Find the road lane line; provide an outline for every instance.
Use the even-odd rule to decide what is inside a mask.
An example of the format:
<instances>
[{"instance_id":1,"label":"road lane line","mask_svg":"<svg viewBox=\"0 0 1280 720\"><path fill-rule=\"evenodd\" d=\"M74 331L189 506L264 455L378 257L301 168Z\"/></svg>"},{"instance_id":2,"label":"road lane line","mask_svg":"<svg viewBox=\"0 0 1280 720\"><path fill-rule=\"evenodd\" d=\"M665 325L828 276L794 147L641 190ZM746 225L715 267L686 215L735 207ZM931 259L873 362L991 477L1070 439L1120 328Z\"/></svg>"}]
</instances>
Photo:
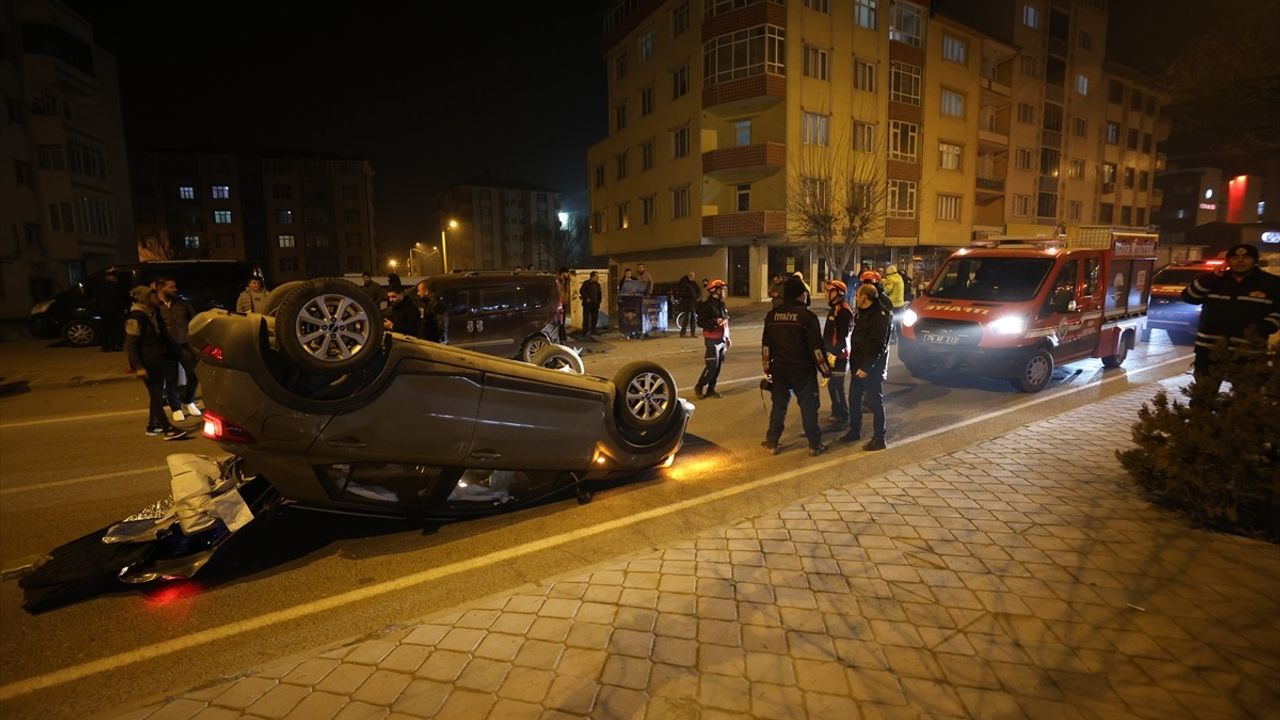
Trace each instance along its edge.
<instances>
[{"instance_id":1,"label":"road lane line","mask_svg":"<svg viewBox=\"0 0 1280 720\"><path fill-rule=\"evenodd\" d=\"M48 489L81 483L129 476L166 470L168 466L162 465L152 466L94 475L8 488L0 488L0 496L18 493Z\"/></svg>"},{"instance_id":2,"label":"road lane line","mask_svg":"<svg viewBox=\"0 0 1280 720\"><path fill-rule=\"evenodd\" d=\"M7 423L0 423L0 430L5 430L15 428L31 427L64 422L75 422L99 419L146 415L149 411L144 409L126 410L70 416L65 416Z\"/></svg>"},{"instance_id":3,"label":"road lane line","mask_svg":"<svg viewBox=\"0 0 1280 720\"><path fill-rule=\"evenodd\" d=\"M138 648L0 686L0 701L57 686L204 645L332 610L470 571L479 569L679 512L761 488L847 464L851 458L844 454L778 474L589 527L575 530L415 573L361 588ZM899 447L1092 388L1127 379L1127 374L1098 380L1052 395L1037 398L896 441L893 447ZM1141 369L1147 372L1191 357L1185 354Z\"/></svg>"}]
</instances>

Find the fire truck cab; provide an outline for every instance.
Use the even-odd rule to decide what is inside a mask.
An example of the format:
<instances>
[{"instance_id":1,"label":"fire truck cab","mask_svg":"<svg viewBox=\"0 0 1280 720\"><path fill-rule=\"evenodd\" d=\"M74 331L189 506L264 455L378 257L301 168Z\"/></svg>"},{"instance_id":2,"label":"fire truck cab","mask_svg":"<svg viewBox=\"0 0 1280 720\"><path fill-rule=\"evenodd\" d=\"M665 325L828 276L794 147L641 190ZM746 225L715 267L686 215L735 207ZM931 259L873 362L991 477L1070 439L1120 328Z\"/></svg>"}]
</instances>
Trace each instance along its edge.
<instances>
[{"instance_id":1,"label":"fire truck cab","mask_svg":"<svg viewBox=\"0 0 1280 720\"><path fill-rule=\"evenodd\" d=\"M1021 392L1039 392L1049 383L1055 365L1098 356L1108 368L1119 367L1136 342L1147 312L1157 235L1143 231L1108 227L1081 226L1069 228L1065 236L1049 240L1005 239L957 251L947 260L931 283L903 314L898 356L912 376L926 377L935 372L968 372L989 377L1006 378Z\"/></svg>"}]
</instances>

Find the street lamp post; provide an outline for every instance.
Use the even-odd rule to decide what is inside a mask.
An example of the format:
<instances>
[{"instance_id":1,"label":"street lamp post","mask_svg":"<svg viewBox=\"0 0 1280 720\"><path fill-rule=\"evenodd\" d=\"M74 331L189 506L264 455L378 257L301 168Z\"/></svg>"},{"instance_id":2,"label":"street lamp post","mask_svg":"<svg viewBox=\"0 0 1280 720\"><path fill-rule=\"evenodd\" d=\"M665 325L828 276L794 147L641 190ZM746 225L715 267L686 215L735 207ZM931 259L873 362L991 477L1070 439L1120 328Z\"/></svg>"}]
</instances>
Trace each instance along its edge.
<instances>
[{"instance_id":1,"label":"street lamp post","mask_svg":"<svg viewBox=\"0 0 1280 720\"><path fill-rule=\"evenodd\" d=\"M441 228L441 242L442 274L448 274L447 251L447 230L458 228L458 223L455 219L450 219L447 224Z\"/></svg>"},{"instance_id":2,"label":"street lamp post","mask_svg":"<svg viewBox=\"0 0 1280 720\"><path fill-rule=\"evenodd\" d=\"M412 259L415 252L421 255L425 258L430 256L439 252L437 248L433 247L431 252L427 252L419 248L423 243L416 243L410 247L410 251L409 258ZM420 272L416 275L425 275L425 265L419 268Z\"/></svg>"}]
</instances>

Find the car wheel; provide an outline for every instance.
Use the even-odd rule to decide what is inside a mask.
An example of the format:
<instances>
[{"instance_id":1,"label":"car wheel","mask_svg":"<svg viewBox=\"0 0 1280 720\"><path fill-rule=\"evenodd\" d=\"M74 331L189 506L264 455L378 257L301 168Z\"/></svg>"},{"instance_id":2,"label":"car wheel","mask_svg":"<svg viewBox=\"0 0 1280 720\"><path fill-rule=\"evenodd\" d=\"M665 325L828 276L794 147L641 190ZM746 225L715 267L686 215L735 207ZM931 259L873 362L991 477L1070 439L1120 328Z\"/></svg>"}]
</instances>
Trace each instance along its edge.
<instances>
[{"instance_id":1,"label":"car wheel","mask_svg":"<svg viewBox=\"0 0 1280 720\"><path fill-rule=\"evenodd\" d=\"M1039 392L1048 384L1052 376L1054 362L1050 352L1042 349L1037 351L1028 358L1023 365L1021 374L1011 380L1015 389L1022 392L1031 393Z\"/></svg>"},{"instance_id":2,"label":"car wheel","mask_svg":"<svg viewBox=\"0 0 1280 720\"><path fill-rule=\"evenodd\" d=\"M575 374L585 374L585 366L580 356L573 350L567 346L556 344L548 344L532 356L530 363L538 367Z\"/></svg>"},{"instance_id":3,"label":"car wheel","mask_svg":"<svg viewBox=\"0 0 1280 720\"><path fill-rule=\"evenodd\" d=\"M615 407L619 422L628 428L637 431L648 431L665 426L676 413L679 401L677 387L673 377L666 369L652 362L640 361L626 365L615 375L616 398Z\"/></svg>"},{"instance_id":4,"label":"car wheel","mask_svg":"<svg viewBox=\"0 0 1280 720\"><path fill-rule=\"evenodd\" d=\"M261 306L257 311L263 315L271 315L280 305L288 294L305 281L291 281L278 286L268 293Z\"/></svg>"},{"instance_id":5,"label":"car wheel","mask_svg":"<svg viewBox=\"0 0 1280 720\"><path fill-rule=\"evenodd\" d=\"M1128 334L1121 338L1120 346L1116 354L1102 357L1102 363L1104 367L1111 369L1119 368L1126 358L1129 349Z\"/></svg>"},{"instance_id":6,"label":"car wheel","mask_svg":"<svg viewBox=\"0 0 1280 720\"><path fill-rule=\"evenodd\" d=\"M526 362L532 363L535 355L545 347L552 345L551 340L541 333L538 333L526 339L522 345L520 351L520 359Z\"/></svg>"},{"instance_id":7,"label":"car wheel","mask_svg":"<svg viewBox=\"0 0 1280 720\"><path fill-rule=\"evenodd\" d=\"M63 326L62 337L66 344L76 347L85 347L97 344L99 337L98 330L94 324L84 319L75 319Z\"/></svg>"},{"instance_id":8,"label":"car wheel","mask_svg":"<svg viewBox=\"0 0 1280 720\"><path fill-rule=\"evenodd\" d=\"M302 282L290 290L276 310L275 332L281 347L289 359L308 372L327 375L346 374L362 367L373 359L380 351L383 332L383 320L375 302L359 287L343 279L321 278Z\"/></svg>"}]
</instances>

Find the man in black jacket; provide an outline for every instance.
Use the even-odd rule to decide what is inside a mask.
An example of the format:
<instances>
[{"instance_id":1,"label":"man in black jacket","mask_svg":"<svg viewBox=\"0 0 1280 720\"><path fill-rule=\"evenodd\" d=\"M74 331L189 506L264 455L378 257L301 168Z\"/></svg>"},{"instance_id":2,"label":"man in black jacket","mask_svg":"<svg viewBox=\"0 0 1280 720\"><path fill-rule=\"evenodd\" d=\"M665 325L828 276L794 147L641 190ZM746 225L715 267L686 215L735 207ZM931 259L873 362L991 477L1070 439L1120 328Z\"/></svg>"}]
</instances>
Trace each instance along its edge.
<instances>
[{"instance_id":1,"label":"man in black jacket","mask_svg":"<svg viewBox=\"0 0 1280 720\"><path fill-rule=\"evenodd\" d=\"M826 352L834 358L831 379L828 385L828 392L831 403L831 421L840 425L848 420L849 410L845 393L844 380L848 364L848 347L849 335L852 325L853 313L846 300L847 286L843 281L833 280L826 283L829 310L824 328L823 342Z\"/></svg>"},{"instance_id":2,"label":"man in black jacket","mask_svg":"<svg viewBox=\"0 0 1280 720\"><path fill-rule=\"evenodd\" d=\"M696 305L699 300L701 293L699 286L695 278L695 273L691 271L677 282L677 295L678 300L677 310L680 321L680 336L685 337L686 331L690 337L695 337L696 319Z\"/></svg>"},{"instance_id":3,"label":"man in black jacket","mask_svg":"<svg viewBox=\"0 0 1280 720\"><path fill-rule=\"evenodd\" d=\"M160 302L157 309L176 350L176 356L166 363L165 374L166 397L174 422L184 422L188 416L201 417L201 410L194 404L198 380L196 373L197 354L188 342L188 326L196 312L194 306L179 294L175 279L165 276L156 282ZM179 366L185 376L185 385L179 390Z\"/></svg>"},{"instance_id":4,"label":"man in black jacket","mask_svg":"<svg viewBox=\"0 0 1280 720\"><path fill-rule=\"evenodd\" d=\"M1227 252L1227 264L1216 271L1202 274L1183 290L1181 299L1190 304L1203 305L1195 343L1195 375L1198 382L1204 380L1211 372L1210 350L1225 338L1232 350L1245 350L1255 347L1254 342L1265 342L1268 336L1280 330L1280 277L1268 274L1257 267L1259 253L1255 246L1239 243ZM1245 337L1251 333L1256 333L1256 338Z\"/></svg>"},{"instance_id":5,"label":"man in black jacket","mask_svg":"<svg viewBox=\"0 0 1280 720\"><path fill-rule=\"evenodd\" d=\"M414 301L405 296L403 287L399 284L388 287L386 295L388 305L384 322L384 329L418 338L421 331L422 317Z\"/></svg>"},{"instance_id":6,"label":"man in black jacket","mask_svg":"<svg viewBox=\"0 0 1280 720\"><path fill-rule=\"evenodd\" d=\"M801 411L802 423L809 446L809 456L817 456L825 450L818 421L819 387L815 372L830 378L831 371L823 344L817 316L808 310L809 292L803 281L794 276L786 280L782 289L782 304L766 313L762 338L762 361L764 372L769 379L772 404L769 425L763 447L777 455L790 397L794 393Z\"/></svg>"},{"instance_id":7,"label":"man in black jacket","mask_svg":"<svg viewBox=\"0 0 1280 720\"><path fill-rule=\"evenodd\" d=\"M886 422L882 384L887 372L888 347L892 316L878 301L879 293L872 284L863 284L858 289L854 297L858 308L850 338L848 370L851 374L849 398L850 416L850 430L840 439L846 443L861 439L862 412L864 394L873 415L873 438L863 446L864 450L880 450L886 447Z\"/></svg>"},{"instance_id":8,"label":"man in black jacket","mask_svg":"<svg viewBox=\"0 0 1280 720\"><path fill-rule=\"evenodd\" d=\"M447 305L439 294L435 293L426 280L422 280L416 285L417 299L422 319L421 331L419 337L426 340L443 344L447 344L448 338L448 309Z\"/></svg>"},{"instance_id":9,"label":"man in black jacket","mask_svg":"<svg viewBox=\"0 0 1280 720\"><path fill-rule=\"evenodd\" d=\"M703 330L705 367L695 385L695 397L700 398L719 398L723 397L716 391L717 380L731 342L729 327L729 315L723 301L723 295L726 283L719 279L712 279L707 286L707 297L696 305L696 313L698 325Z\"/></svg>"},{"instance_id":10,"label":"man in black jacket","mask_svg":"<svg viewBox=\"0 0 1280 720\"><path fill-rule=\"evenodd\" d=\"M176 355L176 349L157 310L159 303L158 293L148 286L139 286L131 289L130 296L133 303L124 320L125 338L124 347L132 372L145 383L149 398L149 418L146 432L148 436L163 436L166 441L185 437L188 432L172 427L164 410L165 364Z\"/></svg>"},{"instance_id":11,"label":"man in black jacket","mask_svg":"<svg viewBox=\"0 0 1280 720\"><path fill-rule=\"evenodd\" d=\"M599 275L597 271L590 271L588 279L579 287L579 295L583 309L583 324L582 331L584 335L595 335L599 317L599 310L602 300L602 289L599 282Z\"/></svg>"}]
</instances>

